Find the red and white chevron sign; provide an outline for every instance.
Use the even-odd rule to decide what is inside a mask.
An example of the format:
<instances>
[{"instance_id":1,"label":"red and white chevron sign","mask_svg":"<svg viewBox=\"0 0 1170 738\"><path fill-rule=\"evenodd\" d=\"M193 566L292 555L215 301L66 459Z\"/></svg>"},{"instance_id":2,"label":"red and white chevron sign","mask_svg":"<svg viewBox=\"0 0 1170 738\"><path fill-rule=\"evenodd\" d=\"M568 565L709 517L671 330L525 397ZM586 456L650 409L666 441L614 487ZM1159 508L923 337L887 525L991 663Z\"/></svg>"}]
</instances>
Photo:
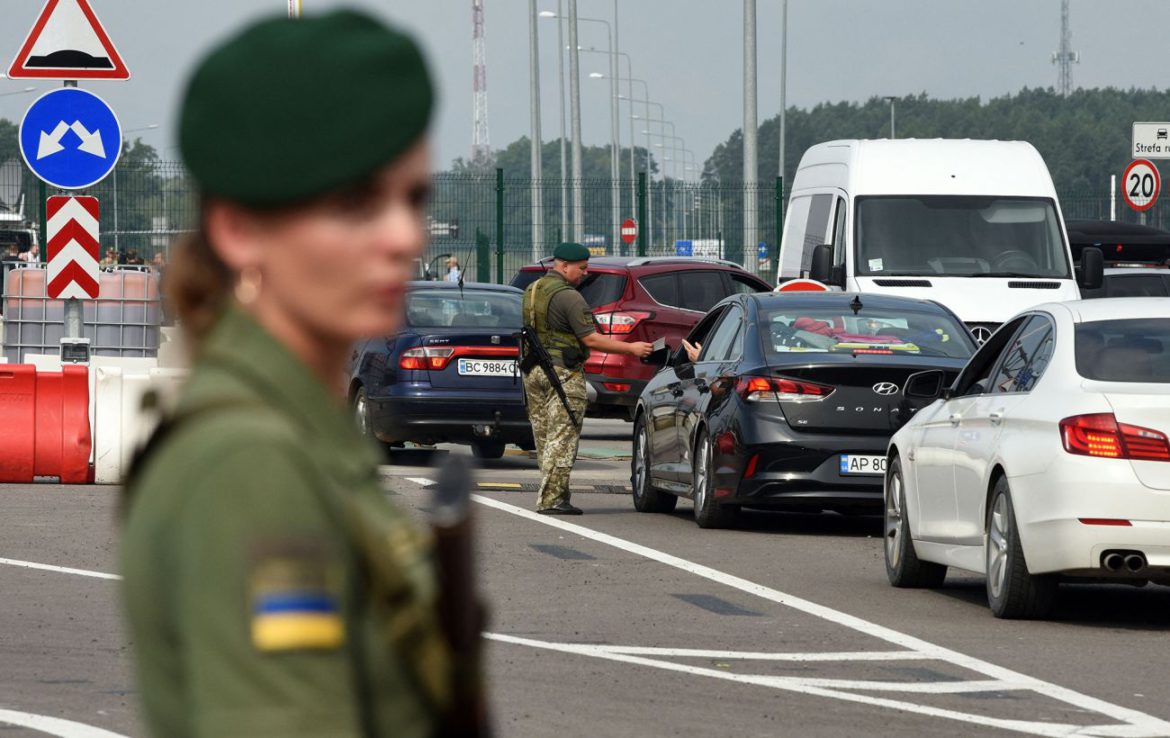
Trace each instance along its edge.
<instances>
[{"instance_id":1,"label":"red and white chevron sign","mask_svg":"<svg viewBox=\"0 0 1170 738\"><path fill-rule=\"evenodd\" d=\"M99 295L99 260L100 256L99 233L99 200L94 196L54 196L47 199L47 293L49 298L87 298L96 299Z\"/></svg>"}]
</instances>

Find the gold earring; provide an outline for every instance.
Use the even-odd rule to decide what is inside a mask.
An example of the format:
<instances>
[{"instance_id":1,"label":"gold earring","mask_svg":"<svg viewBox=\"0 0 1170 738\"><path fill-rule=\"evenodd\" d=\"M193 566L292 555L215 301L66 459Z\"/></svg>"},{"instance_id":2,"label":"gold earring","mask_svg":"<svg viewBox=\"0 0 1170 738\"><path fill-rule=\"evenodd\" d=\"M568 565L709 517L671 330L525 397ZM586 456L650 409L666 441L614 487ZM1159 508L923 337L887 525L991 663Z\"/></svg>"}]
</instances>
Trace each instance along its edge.
<instances>
[{"instance_id":1,"label":"gold earring","mask_svg":"<svg viewBox=\"0 0 1170 738\"><path fill-rule=\"evenodd\" d=\"M246 267L241 272L234 290L236 300L242 305L249 305L256 301L259 295L262 279L260 271L254 267Z\"/></svg>"}]
</instances>

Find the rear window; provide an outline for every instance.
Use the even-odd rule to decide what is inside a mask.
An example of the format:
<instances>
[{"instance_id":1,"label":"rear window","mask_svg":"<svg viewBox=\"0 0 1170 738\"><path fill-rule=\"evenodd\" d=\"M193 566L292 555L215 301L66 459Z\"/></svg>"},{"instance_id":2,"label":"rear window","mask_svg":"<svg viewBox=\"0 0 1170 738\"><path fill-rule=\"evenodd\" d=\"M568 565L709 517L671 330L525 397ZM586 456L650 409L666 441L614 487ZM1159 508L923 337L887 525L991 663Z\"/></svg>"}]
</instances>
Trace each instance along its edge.
<instances>
[{"instance_id":1,"label":"rear window","mask_svg":"<svg viewBox=\"0 0 1170 738\"><path fill-rule=\"evenodd\" d=\"M619 301L625 293L627 280L626 275L596 272L589 273L577 288L588 304L592 307L596 307ZM510 284L522 290L543 276L547 272L541 271L519 271Z\"/></svg>"},{"instance_id":2,"label":"rear window","mask_svg":"<svg viewBox=\"0 0 1170 738\"><path fill-rule=\"evenodd\" d=\"M521 326L521 296L513 293L502 293L477 290L465 290L461 296L459 290L424 290L408 292L406 303L408 324L413 327L426 328L474 328L481 327L519 330Z\"/></svg>"},{"instance_id":3,"label":"rear window","mask_svg":"<svg viewBox=\"0 0 1170 738\"><path fill-rule=\"evenodd\" d=\"M1170 318L1145 318L1089 322L1080 324L1075 329L1075 355L1077 372L1083 377L1094 380L1120 382L1170 383Z\"/></svg>"},{"instance_id":4,"label":"rear window","mask_svg":"<svg viewBox=\"0 0 1170 738\"><path fill-rule=\"evenodd\" d=\"M1104 279L1105 297L1144 297L1148 296L1163 297L1167 296L1167 283L1161 273L1144 274L1108 275Z\"/></svg>"},{"instance_id":5,"label":"rear window","mask_svg":"<svg viewBox=\"0 0 1170 738\"><path fill-rule=\"evenodd\" d=\"M973 353L974 345L961 324L945 314L914 311L861 311L855 315L852 310L777 308L761 311L761 325L766 352L770 354L811 353L846 353L935 356L967 358Z\"/></svg>"}]
</instances>

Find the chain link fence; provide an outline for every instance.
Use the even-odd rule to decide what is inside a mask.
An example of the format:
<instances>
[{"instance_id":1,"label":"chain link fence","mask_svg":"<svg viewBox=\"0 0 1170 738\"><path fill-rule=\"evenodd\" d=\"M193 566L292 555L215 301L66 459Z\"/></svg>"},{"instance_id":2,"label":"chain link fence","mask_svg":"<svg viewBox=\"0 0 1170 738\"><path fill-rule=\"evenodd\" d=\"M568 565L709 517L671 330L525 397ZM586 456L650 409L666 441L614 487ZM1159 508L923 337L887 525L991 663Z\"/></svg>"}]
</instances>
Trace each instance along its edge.
<instances>
[{"instance_id":1,"label":"chain link fence","mask_svg":"<svg viewBox=\"0 0 1170 738\"><path fill-rule=\"evenodd\" d=\"M499 170L480 173L436 173L428 219L430 242L423 262L435 276L447 273L446 260L454 256L466 274L477 281L508 282L518 269L550 253L563 240L582 241L596 255L631 256L687 255L732 261L768 280L774 277L784 199L778 180L746 187L740 183L621 180L615 184L607 179L571 181L507 177ZM198 192L179 163L151 160L119 163L112 175L83 193L100 198L103 256L112 248L121 260L151 261L156 253L165 253L177 235L192 229L196 221ZM39 233L45 196L54 195L20 166L0 166L0 244L8 260L8 243L23 248L29 233L38 233L37 240L43 249L43 237ZM1120 222L1143 222L1143 216L1125 207L1119 195L1113 203L1106 186L1095 193L1064 192L1059 196L1066 219L1109 219L1112 205ZM1143 215L1146 224L1170 230L1170 208L1164 198ZM619 224L629 217L639 222L639 240L628 245L619 238ZM745 228L745 213L754 226L750 234ZM24 221L16 215L23 200Z\"/></svg>"}]
</instances>

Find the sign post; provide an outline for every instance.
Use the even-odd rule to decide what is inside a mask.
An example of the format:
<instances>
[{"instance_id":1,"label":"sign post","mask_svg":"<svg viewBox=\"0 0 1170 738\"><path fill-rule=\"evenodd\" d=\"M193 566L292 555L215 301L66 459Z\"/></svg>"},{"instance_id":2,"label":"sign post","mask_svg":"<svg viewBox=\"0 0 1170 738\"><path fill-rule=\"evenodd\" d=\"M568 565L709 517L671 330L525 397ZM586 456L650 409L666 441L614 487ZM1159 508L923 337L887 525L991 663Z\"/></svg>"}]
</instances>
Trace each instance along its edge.
<instances>
[{"instance_id":1,"label":"sign post","mask_svg":"<svg viewBox=\"0 0 1170 738\"><path fill-rule=\"evenodd\" d=\"M42 96L30 106L20 124L18 137L21 153L30 170L46 184L61 190L81 190L99 182L112 172L122 152L122 129L112 109L96 95L77 89L78 79L128 80L131 74L87 0L48 0L6 73L13 79L60 79L65 86ZM99 292L98 200L91 197L53 197L40 200L46 204L41 221L47 258L46 277L48 296L64 300L64 337L61 343L62 361L89 363L88 340L83 338L81 298L97 299Z\"/></svg>"}]
</instances>

